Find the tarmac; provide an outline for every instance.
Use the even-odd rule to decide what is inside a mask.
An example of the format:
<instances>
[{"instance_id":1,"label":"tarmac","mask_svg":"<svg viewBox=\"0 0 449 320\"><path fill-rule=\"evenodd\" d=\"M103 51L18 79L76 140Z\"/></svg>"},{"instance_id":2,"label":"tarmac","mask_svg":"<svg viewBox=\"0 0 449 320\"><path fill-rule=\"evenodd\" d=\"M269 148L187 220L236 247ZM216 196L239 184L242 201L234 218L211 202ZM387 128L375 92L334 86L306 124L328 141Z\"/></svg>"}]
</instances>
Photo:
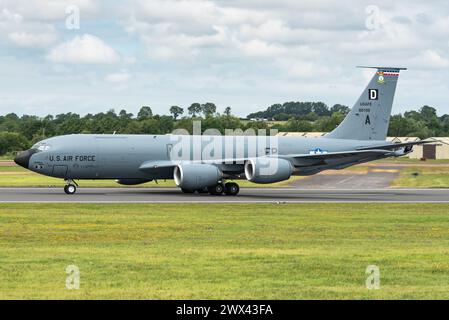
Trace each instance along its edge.
<instances>
[{"instance_id":1,"label":"tarmac","mask_svg":"<svg viewBox=\"0 0 449 320\"><path fill-rule=\"evenodd\" d=\"M0 203L126 203L259 203L386 203L449 203L449 189L323 189L273 188L242 188L238 196L212 196L208 194L185 194L176 188L85 188L79 187L75 195L66 195L61 188L0 188Z\"/></svg>"}]
</instances>

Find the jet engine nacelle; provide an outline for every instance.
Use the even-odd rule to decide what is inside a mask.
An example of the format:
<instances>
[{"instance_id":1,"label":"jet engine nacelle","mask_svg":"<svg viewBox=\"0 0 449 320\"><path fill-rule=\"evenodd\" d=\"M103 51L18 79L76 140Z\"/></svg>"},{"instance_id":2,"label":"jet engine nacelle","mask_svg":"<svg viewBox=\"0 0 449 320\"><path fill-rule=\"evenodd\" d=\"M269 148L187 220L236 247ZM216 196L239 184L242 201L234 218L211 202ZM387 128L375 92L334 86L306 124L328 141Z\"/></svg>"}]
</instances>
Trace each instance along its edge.
<instances>
[{"instance_id":1,"label":"jet engine nacelle","mask_svg":"<svg viewBox=\"0 0 449 320\"><path fill-rule=\"evenodd\" d=\"M175 167L174 172L174 179L177 186L183 189L191 190L195 190L204 188L216 185L221 178L222 175L220 171L216 166L208 164L180 164Z\"/></svg>"},{"instance_id":2,"label":"jet engine nacelle","mask_svg":"<svg viewBox=\"0 0 449 320\"><path fill-rule=\"evenodd\" d=\"M254 159L250 159L245 162L244 170L246 179L250 181L255 183L264 184L273 183L289 179L293 172L293 168L290 162L284 159L276 158L256 158Z\"/></svg>"},{"instance_id":3,"label":"jet engine nacelle","mask_svg":"<svg viewBox=\"0 0 449 320\"><path fill-rule=\"evenodd\" d=\"M152 179L119 179L115 181L118 182L116 183L123 185L137 185L152 181Z\"/></svg>"}]
</instances>

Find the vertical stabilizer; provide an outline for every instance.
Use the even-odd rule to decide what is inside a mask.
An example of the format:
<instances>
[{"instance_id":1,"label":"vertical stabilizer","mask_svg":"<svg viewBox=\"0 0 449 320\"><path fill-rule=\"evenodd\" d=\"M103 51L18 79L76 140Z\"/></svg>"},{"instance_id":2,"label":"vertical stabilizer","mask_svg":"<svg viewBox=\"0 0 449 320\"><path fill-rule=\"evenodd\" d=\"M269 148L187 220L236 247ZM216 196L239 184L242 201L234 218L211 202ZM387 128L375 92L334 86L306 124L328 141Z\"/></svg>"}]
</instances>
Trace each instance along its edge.
<instances>
[{"instance_id":1,"label":"vertical stabilizer","mask_svg":"<svg viewBox=\"0 0 449 320\"><path fill-rule=\"evenodd\" d=\"M325 136L328 138L341 139L366 140L385 140L387 135L393 101L400 70L405 70L405 68L383 67L362 67L365 68L372 68L377 69L377 71L355 104L350 112L338 127Z\"/></svg>"}]
</instances>

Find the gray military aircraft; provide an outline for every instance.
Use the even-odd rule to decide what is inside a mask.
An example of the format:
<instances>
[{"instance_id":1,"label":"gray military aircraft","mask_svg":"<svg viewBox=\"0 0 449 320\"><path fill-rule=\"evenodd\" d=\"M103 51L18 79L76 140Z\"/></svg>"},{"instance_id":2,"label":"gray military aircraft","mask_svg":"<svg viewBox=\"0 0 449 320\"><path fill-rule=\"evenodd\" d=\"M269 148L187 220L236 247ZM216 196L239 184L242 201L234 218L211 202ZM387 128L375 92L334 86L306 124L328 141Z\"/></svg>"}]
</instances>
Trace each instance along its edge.
<instances>
[{"instance_id":1,"label":"gray military aircraft","mask_svg":"<svg viewBox=\"0 0 449 320\"><path fill-rule=\"evenodd\" d=\"M274 183L288 179L293 175L311 175L329 169L341 169L357 164L384 158L402 156L412 151L413 145L424 142L412 142L396 144L385 141L387 133L394 96L399 74L404 68L386 67L364 67L377 69L372 79L342 123L333 131L320 138L254 136L244 135L220 136L194 135L118 135L78 134L52 137L36 144L30 149L22 152L13 160L19 165L32 171L45 175L64 179L67 183L63 190L68 194L75 194L77 184L74 180L91 179L113 179L123 185L135 185L159 179L174 179L176 184L184 193L205 192L214 195L237 195L239 191L238 184L229 180L246 179L255 183Z\"/></svg>"}]
</instances>

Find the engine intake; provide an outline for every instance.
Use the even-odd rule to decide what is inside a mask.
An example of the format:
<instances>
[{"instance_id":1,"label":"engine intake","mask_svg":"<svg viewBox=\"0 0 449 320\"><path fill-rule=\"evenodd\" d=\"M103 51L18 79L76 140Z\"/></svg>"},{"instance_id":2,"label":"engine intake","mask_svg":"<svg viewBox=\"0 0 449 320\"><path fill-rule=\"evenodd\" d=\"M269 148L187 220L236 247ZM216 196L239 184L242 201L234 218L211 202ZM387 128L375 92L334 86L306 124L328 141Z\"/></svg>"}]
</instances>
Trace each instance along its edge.
<instances>
[{"instance_id":1,"label":"engine intake","mask_svg":"<svg viewBox=\"0 0 449 320\"><path fill-rule=\"evenodd\" d=\"M174 170L174 179L177 186L183 189L191 190L195 190L204 188L216 185L221 178L222 175L220 171L216 166L208 164L182 164L176 166Z\"/></svg>"},{"instance_id":2,"label":"engine intake","mask_svg":"<svg viewBox=\"0 0 449 320\"><path fill-rule=\"evenodd\" d=\"M264 184L273 183L289 179L293 172L293 168L290 162L284 159L274 158L256 158L254 159L250 159L245 162L244 170L246 179L250 181L255 183Z\"/></svg>"}]
</instances>

